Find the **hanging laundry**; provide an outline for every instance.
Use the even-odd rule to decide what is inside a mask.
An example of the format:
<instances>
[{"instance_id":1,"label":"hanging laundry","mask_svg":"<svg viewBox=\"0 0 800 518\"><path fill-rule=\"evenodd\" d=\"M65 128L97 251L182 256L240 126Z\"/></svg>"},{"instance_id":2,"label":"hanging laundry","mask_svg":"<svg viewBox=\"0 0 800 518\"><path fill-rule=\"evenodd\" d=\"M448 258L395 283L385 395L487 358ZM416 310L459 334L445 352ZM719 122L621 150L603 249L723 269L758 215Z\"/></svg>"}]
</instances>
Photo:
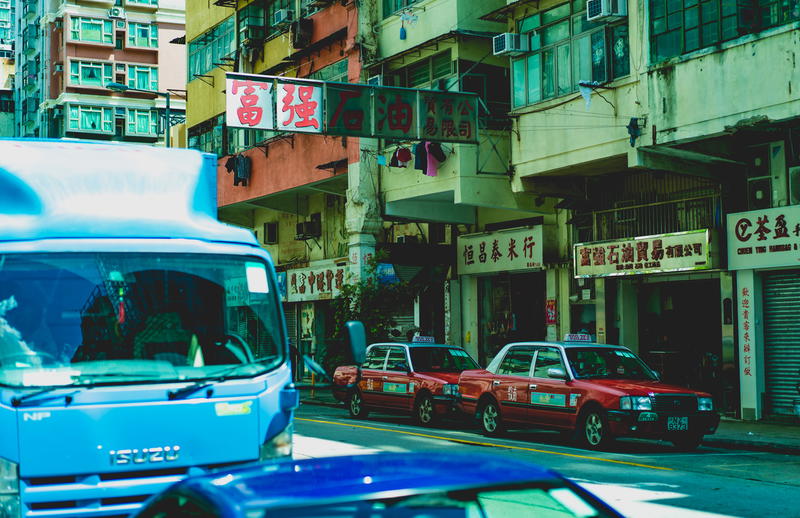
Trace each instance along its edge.
<instances>
[{"instance_id":1,"label":"hanging laundry","mask_svg":"<svg viewBox=\"0 0 800 518\"><path fill-rule=\"evenodd\" d=\"M377 165L382 166L387 166L387 160L385 155L379 154L381 155L377 155Z\"/></svg>"},{"instance_id":2,"label":"hanging laundry","mask_svg":"<svg viewBox=\"0 0 800 518\"><path fill-rule=\"evenodd\" d=\"M225 163L225 167L228 173L234 172L235 168L235 155L231 155L226 161Z\"/></svg>"},{"instance_id":3,"label":"hanging laundry","mask_svg":"<svg viewBox=\"0 0 800 518\"><path fill-rule=\"evenodd\" d=\"M446 160L446 156L440 144L436 142L431 142L428 149L428 152L433 154L434 158L436 158L439 162L443 162Z\"/></svg>"},{"instance_id":4,"label":"hanging laundry","mask_svg":"<svg viewBox=\"0 0 800 518\"><path fill-rule=\"evenodd\" d=\"M240 185L247 186L250 176L251 171L250 168L251 162L250 158L244 155L237 155L234 164L235 168L234 177L234 186Z\"/></svg>"},{"instance_id":5,"label":"hanging laundry","mask_svg":"<svg viewBox=\"0 0 800 518\"><path fill-rule=\"evenodd\" d=\"M396 150L393 154L391 160L389 164L392 167L396 167L405 168L412 159L413 158L410 149L401 147Z\"/></svg>"},{"instance_id":6,"label":"hanging laundry","mask_svg":"<svg viewBox=\"0 0 800 518\"><path fill-rule=\"evenodd\" d=\"M427 166L427 159L426 142L422 141L414 145L413 149L413 153L415 158L414 163L414 169L419 170L424 174Z\"/></svg>"},{"instance_id":7,"label":"hanging laundry","mask_svg":"<svg viewBox=\"0 0 800 518\"><path fill-rule=\"evenodd\" d=\"M446 158L441 148L440 144L432 142L427 142L426 145L427 159L427 163L425 171L425 175L433 177L437 176L440 163L444 161Z\"/></svg>"}]
</instances>

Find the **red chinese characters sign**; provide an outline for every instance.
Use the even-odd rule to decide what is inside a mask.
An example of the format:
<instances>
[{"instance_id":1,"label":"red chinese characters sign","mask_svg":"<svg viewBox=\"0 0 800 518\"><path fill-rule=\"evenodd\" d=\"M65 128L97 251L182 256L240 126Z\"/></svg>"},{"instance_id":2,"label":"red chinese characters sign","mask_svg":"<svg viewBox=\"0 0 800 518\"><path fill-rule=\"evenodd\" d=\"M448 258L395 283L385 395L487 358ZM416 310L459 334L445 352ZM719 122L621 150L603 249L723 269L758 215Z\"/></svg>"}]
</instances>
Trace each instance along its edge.
<instances>
[{"instance_id":1,"label":"red chinese characters sign","mask_svg":"<svg viewBox=\"0 0 800 518\"><path fill-rule=\"evenodd\" d=\"M258 129L274 129L274 106L272 94L273 85L271 81L262 80L260 76L238 75L226 77L226 123L228 127Z\"/></svg>"},{"instance_id":2,"label":"red chinese characters sign","mask_svg":"<svg viewBox=\"0 0 800 518\"><path fill-rule=\"evenodd\" d=\"M348 269L346 262L340 265L331 260L317 261L313 267L287 270L287 293L286 300L290 302L331 299L337 297L345 281Z\"/></svg>"},{"instance_id":3,"label":"red chinese characters sign","mask_svg":"<svg viewBox=\"0 0 800 518\"><path fill-rule=\"evenodd\" d=\"M368 137L430 141L477 143L478 98L475 94L460 92L447 92L344 83L337 83L303 79L230 73L227 77L226 104L226 123L230 127Z\"/></svg>"},{"instance_id":4,"label":"red chinese characters sign","mask_svg":"<svg viewBox=\"0 0 800 518\"><path fill-rule=\"evenodd\" d=\"M458 273L464 275L530 269L538 269L543 268L543 230L541 224L532 227L484 234L478 234L459 236L457 241L458 261Z\"/></svg>"},{"instance_id":5,"label":"red chinese characters sign","mask_svg":"<svg viewBox=\"0 0 800 518\"><path fill-rule=\"evenodd\" d=\"M793 266L798 265L798 250L800 250L800 205L729 214L727 218L728 256L728 266L731 270L772 267Z\"/></svg>"},{"instance_id":6,"label":"red chinese characters sign","mask_svg":"<svg viewBox=\"0 0 800 518\"><path fill-rule=\"evenodd\" d=\"M686 232L640 237L623 240L575 244L574 249L574 269L576 278L583 278L665 272L709 269L713 267L713 261L709 247L711 240L709 230Z\"/></svg>"}]
</instances>

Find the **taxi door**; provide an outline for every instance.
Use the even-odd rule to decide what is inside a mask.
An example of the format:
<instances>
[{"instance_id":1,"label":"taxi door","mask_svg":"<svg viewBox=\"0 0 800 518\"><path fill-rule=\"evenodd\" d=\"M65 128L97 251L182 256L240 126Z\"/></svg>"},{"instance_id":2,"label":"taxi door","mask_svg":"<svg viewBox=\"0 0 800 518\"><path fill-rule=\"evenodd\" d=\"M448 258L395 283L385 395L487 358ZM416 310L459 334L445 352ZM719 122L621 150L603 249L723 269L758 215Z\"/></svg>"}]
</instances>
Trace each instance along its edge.
<instances>
[{"instance_id":1,"label":"taxi door","mask_svg":"<svg viewBox=\"0 0 800 518\"><path fill-rule=\"evenodd\" d=\"M571 425L577 404L576 397L571 398L566 370L560 349L553 347L538 347L536 353L534 366L529 385L530 391L530 399L529 418L532 423L548 426L566 427Z\"/></svg>"},{"instance_id":2,"label":"taxi door","mask_svg":"<svg viewBox=\"0 0 800 518\"><path fill-rule=\"evenodd\" d=\"M529 388L528 390L530 372L535 349L528 346L511 347L501 362L496 372L492 377L491 392L499 404L502 420L507 421L513 421L521 423L526 421L526 415L529 404Z\"/></svg>"},{"instance_id":3,"label":"taxi door","mask_svg":"<svg viewBox=\"0 0 800 518\"><path fill-rule=\"evenodd\" d=\"M362 366L362 374L359 386L364 404L368 406L379 407L383 405L383 378L385 371L385 364L389 349L389 345L374 345L369 348L366 354L365 361Z\"/></svg>"},{"instance_id":4,"label":"taxi door","mask_svg":"<svg viewBox=\"0 0 800 518\"><path fill-rule=\"evenodd\" d=\"M391 346L387 358L386 369L383 373L382 379L383 385L383 398L387 407L410 410L413 404L414 394L415 388L409 377L410 364L407 352L406 347L398 345L399 346Z\"/></svg>"}]
</instances>

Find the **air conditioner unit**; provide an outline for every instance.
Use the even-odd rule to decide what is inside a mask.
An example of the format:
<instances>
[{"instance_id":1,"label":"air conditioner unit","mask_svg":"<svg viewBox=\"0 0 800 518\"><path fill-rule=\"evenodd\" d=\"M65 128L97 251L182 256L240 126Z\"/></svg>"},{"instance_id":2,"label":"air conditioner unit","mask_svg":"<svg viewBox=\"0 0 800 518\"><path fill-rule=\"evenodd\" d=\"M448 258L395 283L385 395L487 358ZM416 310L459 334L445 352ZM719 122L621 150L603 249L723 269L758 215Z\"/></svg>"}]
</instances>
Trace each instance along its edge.
<instances>
[{"instance_id":1,"label":"air conditioner unit","mask_svg":"<svg viewBox=\"0 0 800 518\"><path fill-rule=\"evenodd\" d=\"M313 31L313 19L309 18L302 18L291 23L292 43L293 48L298 49L307 47L311 42Z\"/></svg>"},{"instance_id":2,"label":"air conditioner unit","mask_svg":"<svg viewBox=\"0 0 800 518\"><path fill-rule=\"evenodd\" d=\"M110 18L119 19L125 19L126 15L124 9L120 7L112 7L109 11L109 16Z\"/></svg>"},{"instance_id":3,"label":"air conditioner unit","mask_svg":"<svg viewBox=\"0 0 800 518\"><path fill-rule=\"evenodd\" d=\"M63 63L55 63L54 66L54 72L58 73L59 72L63 72L64 68Z\"/></svg>"},{"instance_id":4,"label":"air conditioner unit","mask_svg":"<svg viewBox=\"0 0 800 518\"><path fill-rule=\"evenodd\" d=\"M788 169L789 183L789 205L796 205L800 204L800 165L795 167L791 167Z\"/></svg>"},{"instance_id":5,"label":"air conditioner unit","mask_svg":"<svg viewBox=\"0 0 800 518\"><path fill-rule=\"evenodd\" d=\"M587 21L594 21L607 20L621 18L627 16L627 0L587 0Z\"/></svg>"},{"instance_id":6,"label":"air conditioner unit","mask_svg":"<svg viewBox=\"0 0 800 518\"><path fill-rule=\"evenodd\" d=\"M126 22L123 20L117 20L115 23L116 28L119 29L125 29L126 27Z\"/></svg>"},{"instance_id":7,"label":"air conditioner unit","mask_svg":"<svg viewBox=\"0 0 800 518\"><path fill-rule=\"evenodd\" d=\"M61 106L55 106L52 111L52 116L55 118L59 117L63 117L63 107Z\"/></svg>"},{"instance_id":8,"label":"air conditioner unit","mask_svg":"<svg viewBox=\"0 0 800 518\"><path fill-rule=\"evenodd\" d=\"M528 36L514 33L505 33L497 35L493 39L493 55L517 55L529 51L529 40Z\"/></svg>"},{"instance_id":9,"label":"air conditioner unit","mask_svg":"<svg viewBox=\"0 0 800 518\"><path fill-rule=\"evenodd\" d=\"M288 24L292 22L294 18L294 11L289 9L280 9L274 12L272 23L275 26Z\"/></svg>"}]
</instances>

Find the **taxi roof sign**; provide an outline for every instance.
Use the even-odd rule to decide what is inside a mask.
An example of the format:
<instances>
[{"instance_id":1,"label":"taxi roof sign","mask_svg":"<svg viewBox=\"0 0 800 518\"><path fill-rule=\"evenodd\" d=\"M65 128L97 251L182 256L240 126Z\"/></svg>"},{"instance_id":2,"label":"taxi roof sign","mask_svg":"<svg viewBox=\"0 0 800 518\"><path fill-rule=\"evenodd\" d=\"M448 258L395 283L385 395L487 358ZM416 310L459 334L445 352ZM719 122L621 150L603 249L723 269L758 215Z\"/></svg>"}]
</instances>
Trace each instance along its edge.
<instances>
[{"instance_id":1,"label":"taxi roof sign","mask_svg":"<svg viewBox=\"0 0 800 518\"><path fill-rule=\"evenodd\" d=\"M425 336L417 335L412 338L412 343L435 343L434 337L430 336Z\"/></svg>"},{"instance_id":2,"label":"taxi roof sign","mask_svg":"<svg viewBox=\"0 0 800 518\"><path fill-rule=\"evenodd\" d=\"M593 335L586 333L566 333L563 341L568 342L593 342Z\"/></svg>"}]
</instances>

